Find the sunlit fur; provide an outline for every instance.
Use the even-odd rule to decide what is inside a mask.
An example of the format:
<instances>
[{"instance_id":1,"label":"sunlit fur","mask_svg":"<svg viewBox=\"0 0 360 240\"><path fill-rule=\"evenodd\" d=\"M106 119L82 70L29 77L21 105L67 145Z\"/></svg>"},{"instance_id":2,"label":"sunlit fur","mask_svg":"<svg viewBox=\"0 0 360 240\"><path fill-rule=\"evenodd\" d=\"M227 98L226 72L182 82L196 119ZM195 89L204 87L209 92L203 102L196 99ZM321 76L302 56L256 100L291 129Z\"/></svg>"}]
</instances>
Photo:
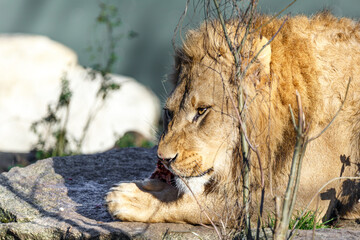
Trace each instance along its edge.
<instances>
[{"instance_id":1,"label":"sunlit fur","mask_svg":"<svg viewBox=\"0 0 360 240\"><path fill-rule=\"evenodd\" d=\"M262 46L278 32L273 41L258 55L258 59L250 66L241 84L245 98L245 107L242 111L249 141L258 150L265 180L265 215L274 211L273 202L274 196L282 197L287 183L295 141L295 131L290 117L289 104L297 115L296 89L300 94L310 137L319 134L332 119L343 101L348 80L352 78L348 95L342 110L333 123L321 137L309 144L303 162L300 186L295 208L301 211L321 187L335 177L356 176L360 162L360 24L347 18L338 19L324 12L309 19L304 16L298 16L287 20L278 33L284 19L276 19L264 25L270 18L266 16L259 17L252 28L260 30L252 32L241 51L241 64L242 71ZM198 202L208 208L214 221L241 213L242 176L241 171L243 165L240 142L240 126L237 115L239 81L234 80L234 59L225 40L221 24L208 21L197 30L189 31L182 48L177 50L174 80L176 86L167 101L165 107L169 113L166 120L167 126L159 142L158 154L161 159L173 159L167 167L175 174L186 180L206 177L203 191L197 185L196 202L191 193L182 186L177 198L170 201L160 200L174 193L164 186L160 192L144 191L138 183L139 189L130 183L121 185L121 189L132 189L128 191L113 189L107 197L109 211L114 217L128 221L210 223L199 209ZM336 213L345 218L359 218L360 214L358 202L360 186L357 181L345 180L333 182L322 190L319 199L309 206L312 211L318 209L326 218ZM251 168L252 209L258 207L260 200L260 179L259 160L253 151L250 156ZM227 31L233 42L239 43L244 31L237 21L227 23ZM198 108L208 108L200 117ZM135 198L147 203L137 204ZM159 208L146 208L153 205Z\"/></svg>"}]
</instances>

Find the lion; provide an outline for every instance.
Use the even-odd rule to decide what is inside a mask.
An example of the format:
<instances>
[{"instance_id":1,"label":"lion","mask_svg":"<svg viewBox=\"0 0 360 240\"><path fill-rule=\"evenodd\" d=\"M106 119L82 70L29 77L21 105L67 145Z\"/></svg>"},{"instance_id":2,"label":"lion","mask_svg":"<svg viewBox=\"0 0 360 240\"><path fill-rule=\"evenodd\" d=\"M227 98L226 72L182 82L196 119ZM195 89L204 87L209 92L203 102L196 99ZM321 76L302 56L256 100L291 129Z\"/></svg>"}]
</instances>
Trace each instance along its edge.
<instances>
[{"instance_id":1,"label":"lion","mask_svg":"<svg viewBox=\"0 0 360 240\"><path fill-rule=\"evenodd\" d=\"M239 83L235 78L235 61L219 21L209 20L196 29L188 32L181 48L176 50L173 79L175 86L164 107L164 130L160 138L157 151L159 162L172 174L169 181L162 181L155 172L152 178L141 181L116 184L105 197L108 210L113 218L122 220L153 223L162 222L205 224L221 221L224 217L236 219L243 213L242 198L243 181L242 170L244 164L240 141L241 126L237 114L242 114L247 140L257 151L258 155L251 151L249 156L251 183L250 209L255 214L262 201L266 213L274 213L274 196L283 197L287 185L296 138L289 108L289 104L297 115L296 90L301 97L302 105L308 129L308 136L315 136L326 129L320 137L309 143L303 160L298 194L294 212L303 210L310 204L307 210L317 211L325 220L336 216L349 219L360 217L359 197L359 181L344 177L357 177L360 165L360 23L344 18L339 19L327 13L321 13L312 17L298 16L287 19L272 19L268 16L259 16L252 27L259 31L251 31L240 52L242 73L246 71L241 83L245 108L238 111ZM225 24L230 40L240 42L245 33L237 21L231 21ZM264 181L264 201L261 200L261 179L260 162ZM351 79L346 99L344 94ZM249 63L256 55L256 60Z\"/></svg>"}]
</instances>

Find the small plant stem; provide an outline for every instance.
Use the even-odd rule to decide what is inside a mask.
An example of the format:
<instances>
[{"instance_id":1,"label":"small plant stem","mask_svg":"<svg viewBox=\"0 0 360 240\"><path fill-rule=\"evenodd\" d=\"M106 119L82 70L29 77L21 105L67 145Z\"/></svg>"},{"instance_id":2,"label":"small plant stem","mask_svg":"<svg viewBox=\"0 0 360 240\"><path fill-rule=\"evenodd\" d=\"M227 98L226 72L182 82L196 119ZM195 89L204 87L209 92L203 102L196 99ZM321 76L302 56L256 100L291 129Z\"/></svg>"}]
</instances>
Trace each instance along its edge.
<instances>
[{"instance_id":1,"label":"small plant stem","mask_svg":"<svg viewBox=\"0 0 360 240\"><path fill-rule=\"evenodd\" d=\"M236 52L237 53L233 53L234 57L235 59L235 57L239 58L242 48L243 48L247 39L248 35L250 31L250 27L252 22L253 14L254 16L253 8L255 3L253 1L249 3L251 5L247 8L249 9L250 7L250 18L246 26L244 35L238 48ZM241 60L239 59L237 65L235 61L236 67L236 78L240 80L240 82L239 86L241 86L241 81L245 75L244 72L241 71L240 62ZM250 62L249 66L251 64ZM242 96L242 93L241 94Z\"/></svg>"},{"instance_id":2,"label":"small plant stem","mask_svg":"<svg viewBox=\"0 0 360 240\"><path fill-rule=\"evenodd\" d=\"M220 22L221 23L223 32L229 48L231 52L232 53L234 58L235 64L236 67L240 65L240 59L238 58L238 54L235 54L233 45L229 36L227 30L225 23L224 18L220 9L219 4L217 0L213 0Z\"/></svg>"},{"instance_id":3,"label":"small plant stem","mask_svg":"<svg viewBox=\"0 0 360 240\"><path fill-rule=\"evenodd\" d=\"M246 235L251 237L251 232L250 211L250 171L249 150L249 146L246 140L246 126L241 132L241 148L243 160L243 201L245 212ZM239 109L243 109L244 104L243 101L242 94L240 94L239 99ZM239 89L242 90L242 88Z\"/></svg>"},{"instance_id":4,"label":"small plant stem","mask_svg":"<svg viewBox=\"0 0 360 240\"><path fill-rule=\"evenodd\" d=\"M299 185L301 168L302 161L306 150L307 144L307 130L305 122L305 117L302 108L300 94L296 91L297 100L298 104L298 123L296 127L294 117L292 110L290 105L291 114L295 129L297 133L296 140L290 173L289 178L288 185L286 190L282 208L280 223L275 230L274 240L281 240L286 239L290 220L291 218L293 209L295 204L296 198L297 189Z\"/></svg>"},{"instance_id":5,"label":"small plant stem","mask_svg":"<svg viewBox=\"0 0 360 240\"><path fill-rule=\"evenodd\" d=\"M66 109L65 118L64 123L61 129L60 129L58 142L57 147L58 147L57 154L55 155L62 156L65 154L66 154L66 148L67 142L66 144L67 138L67 125L69 120L70 110L70 103L68 103L65 105Z\"/></svg>"},{"instance_id":6,"label":"small plant stem","mask_svg":"<svg viewBox=\"0 0 360 240\"><path fill-rule=\"evenodd\" d=\"M342 109L345 102L347 98L348 93L351 81L353 81L352 80L351 76L348 81L348 82L345 93L344 99L341 104L338 110L335 114L334 116L326 127L319 133L315 136L310 138L309 141L309 142L314 140L320 137L332 124Z\"/></svg>"},{"instance_id":7,"label":"small plant stem","mask_svg":"<svg viewBox=\"0 0 360 240\"><path fill-rule=\"evenodd\" d=\"M318 198L316 210L314 214L314 219L312 233L312 240L316 239L315 238L315 231L317 223L317 213L319 201L319 198Z\"/></svg>"},{"instance_id":8,"label":"small plant stem","mask_svg":"<svg viewBox=\"0 0 360 240\"><path fill-rule=\"evenodd\" d=\"M306 144L307 144L312 141L315 140L321 136L332 124L342 109L347 98L350 85L352 78L350 77L348 81L344 97L344 99L341 104L338 110L335 114L334 116L325 128L319 133L307 140ZM316 196L321 192L324 187L334 180L332 179L321 188L318 191L313 197L303 211L303 212L299 218L302 218L306 210L310 205ZM335 180L342 179L360 179L360 178L356 177L343 177L345 178L340 177L338 178L334 178L336 179ZM293 228L292 227L292 231L294 230L298 223L298 221L296 221ZM291 110L292 117L293 119L293 114Z\"/></svg>"},{"instance_id":9,"label":"small plant stem","mask_svg":"<svg viewBox=\"0 0 360 240\"><path fill-rule=\"evenodd\" d=\"M304 215L309 207L316 197L326 186L335 181L342 180L360 180L360 177L337 177L330 180L321 187L312 198L309 202L304 209L302 213L299 217L300 220ZM297 220L292 229L292 231L295 230L296 226L297 226L299 221L298 222ZM289 239L292 239L295 234L292 234L292 237Z\"/></svg>"},{"instance_id":10,"label":"small plant stem","mask_svg":"<svg viewBox=\"0 0 360 240\"><path fill-rule=\"evenodd\" d=\"M238 109L237 111L240 124L240 130L241 149L243 164L243 202L245 213L245 234L249 239L253 238L251 236L250 206L250 174L251 170L250 168L249 149L250 151L246 130L246 126L242 119L245 117L238 113L243 112L243 110L245 105L244 100L244 95L242 85L242 80L245 74L241 72L241 65L240 52L246 41L252 21L253 15L254 15L253 11L254 7L257 1L251 1L249 6L250 10L250 18L247 23L245 33L237 50L235 48L228 34L227 28L217 0L213 0L222 28L226 41L234 59L235 69L235 77L238 83ZM256 151L257 156L259 161L259 165L261 173L261 181L262 189L264 186L264 178L261 163L260 156L258 152ZM262 213L260 208L260 218ZM264 47L259 51L259 53Z\"/></svg>"},{"instance_id":11,"label":"small plant stem","mask_svg":"<svg viewBox=\"0 0 360 240\"><path fill-rule=\"evenodd\" d=\"M89 130L89 126L90 127L93 120L105 104L105 102L103 98L102 100L96 99L101 102L100 103L97 108L90 112L85 125L83 129L81 137L78 142L77 145L77 152L79 153L81 152L81 148L83 144L83 140L84 141L87 134ZM96 104L95 105L96 107Z\"/></svg>"},{"instance_id":12,"label":"small plant stem","mask_svg":"<svg viewBox=\"0 0 360 240\"><path fill-rule=\"evenodd\" d=\"M174 49L176 49L176 45L175 43L177 34L176 34L179 30L179 35L182 40L181 36L182 38L181 30L180 26L182 25L185 15L186 16L188 9L188 5L189 7L190 0L186 0L185 8L183 12L175 29L174 30L174 34L172 40L172 45Z\"/></svg>"}]
</instances>

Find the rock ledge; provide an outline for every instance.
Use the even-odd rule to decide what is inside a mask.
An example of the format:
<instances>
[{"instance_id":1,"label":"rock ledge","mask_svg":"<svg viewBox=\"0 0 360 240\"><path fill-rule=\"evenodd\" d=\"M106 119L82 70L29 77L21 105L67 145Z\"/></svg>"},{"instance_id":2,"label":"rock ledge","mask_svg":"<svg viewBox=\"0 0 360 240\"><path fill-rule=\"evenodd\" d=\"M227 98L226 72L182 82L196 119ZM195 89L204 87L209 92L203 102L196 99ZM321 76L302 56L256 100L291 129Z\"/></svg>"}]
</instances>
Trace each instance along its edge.
<instances>
[{"instance_id":1,"label":"rock ledge","mask_svg":"<svg viewBox=\"0 0 360 240\"><path fill-rule=\"evenodd\" d=\"M99 154L51 158L39 161L25 168L13 168L8 172L0 175L0 239L162 239L165 235L165 239L200 239L217 239L215 232L208 228L182 224L153 224L120 222L111 220L103 204L104 196L112 184L122 181L128 181L147 178L153 170L156 164L155 149L129 148L118 150L113 150ZM358 239L360 232L340 229L338 230L318 230L316 239ZM311 236L311 232L301 231L296 239L306 239Z\"/></svg>"}]
</instances>

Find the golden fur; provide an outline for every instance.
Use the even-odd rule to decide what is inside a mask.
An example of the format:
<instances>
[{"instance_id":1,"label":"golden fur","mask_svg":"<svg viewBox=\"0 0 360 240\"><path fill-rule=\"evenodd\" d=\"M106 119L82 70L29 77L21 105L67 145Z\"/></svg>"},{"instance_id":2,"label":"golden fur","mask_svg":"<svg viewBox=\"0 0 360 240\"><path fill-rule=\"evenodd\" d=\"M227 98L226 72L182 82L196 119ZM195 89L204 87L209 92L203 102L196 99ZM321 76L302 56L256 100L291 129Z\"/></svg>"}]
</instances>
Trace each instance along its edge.
<instances>
[{"instance_id":1,"label":"golden fur","mask_svg":"<svg viewBox=\"0 0 360 240\"><path fill-rule=\"evenodd\" d=\"M307 123L310 124L309 136L315 136L331 121L343 101L348 80L352 78L348 95L342 110L333 123L321 137L309 144L303 163L296 209L302 210L321 187L334 177L355 176L359 172L360 160L360 24L347 18L338 19L328 14L319 14L310 19L302 15L288 19L273 41L259 54L258 59L250 66L242 83L245 99L244 115L249 141L258 148L265 177L265 212L273 212L273 196L283 196L287 183L295 141L295 132L290 118L289 105L297 112L296 90L300 93ZM234 60L222 33L221 25L217 22L206 22L197 30L190 31L182 48L177 51L174 79L176 87L166 102L165 111L165 130L158 145L158 155L177 178L175 188L158 180L130 183L122 183L112 188L106 198L109 211L113 217L127 221L209 223L199 205L216 221L223 218L240 214L241 208L237 204L241 196L242 183L239 126L235 109L237 105L237 83L234 79ZM360 217L358 203L360 186L356 180L338 180L324 188L316 201L310 207L311 211L317 209L327 218L335 213L344 218ZM284 19L275 19L250 36L241 53L243 70L263 45L277 33ZM260 171L256 155L251 153L252 208L260 203ZM226 25L229 35L234 41L238 25L233 22ZM255 30L270 18L262 15L254 25Z\"/></svg>"}]
</instances>

